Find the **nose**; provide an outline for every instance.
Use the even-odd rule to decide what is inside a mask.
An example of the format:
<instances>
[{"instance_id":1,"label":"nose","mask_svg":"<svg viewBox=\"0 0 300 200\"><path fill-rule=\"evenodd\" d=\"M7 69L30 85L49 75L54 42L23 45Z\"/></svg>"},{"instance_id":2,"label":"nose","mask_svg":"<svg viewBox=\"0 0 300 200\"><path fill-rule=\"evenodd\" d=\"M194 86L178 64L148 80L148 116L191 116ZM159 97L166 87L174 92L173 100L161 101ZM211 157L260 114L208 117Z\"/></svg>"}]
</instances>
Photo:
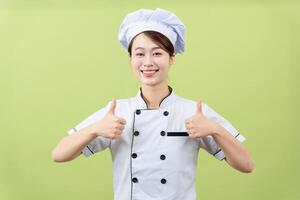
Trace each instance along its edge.
<instances>
[{"instance_id":1,"label":"nose","mask_svg":"<svg viewBox=\"0 0 300 200\"><path fill-rule=\"evenodd\" d=\"M145 67L152 66L153 66L153 61L151 57L152 56L146 55L144 58L143 64Z\"/></svg>"}]
</instances>

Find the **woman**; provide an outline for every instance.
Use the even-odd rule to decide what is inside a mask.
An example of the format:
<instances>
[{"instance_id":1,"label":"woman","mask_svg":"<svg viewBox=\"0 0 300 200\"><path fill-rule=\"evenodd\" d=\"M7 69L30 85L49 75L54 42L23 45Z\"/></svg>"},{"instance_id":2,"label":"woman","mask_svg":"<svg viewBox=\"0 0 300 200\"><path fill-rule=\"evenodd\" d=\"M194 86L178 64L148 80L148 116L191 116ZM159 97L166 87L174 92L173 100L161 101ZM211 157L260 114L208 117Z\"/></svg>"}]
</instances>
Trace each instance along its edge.
<instances>
[{"instance_id":1,"label":"woman","mask_svg":"<svg viewBox=\"0 0 300 200\"><path fill-rule=\"evenodd\" d=\"M182 53L184 49L184 26L177 16L170 12L162 9L150 10L142 9L127 15L120 27L119 38L120 42L129 52L131 65L134 73L140 82L140 89L135 97L127 99L113 100L104 108L91 115L69 131L69 135L62 139L52 153L53 160L60 162L72 160L82 153L87 156L100 152L106 148L110 148L113 162L115 200L143 199L190 200L196 199L195 182L198 153L201 147L221 161L225 159L230 166L242 172L250 172L254 169L254 165L247 150L241 143L245 138L225 119L201 101L196 102L177 96L167 82L168 73L174 61L176 53Z\"/></svg>"}]
</instances>

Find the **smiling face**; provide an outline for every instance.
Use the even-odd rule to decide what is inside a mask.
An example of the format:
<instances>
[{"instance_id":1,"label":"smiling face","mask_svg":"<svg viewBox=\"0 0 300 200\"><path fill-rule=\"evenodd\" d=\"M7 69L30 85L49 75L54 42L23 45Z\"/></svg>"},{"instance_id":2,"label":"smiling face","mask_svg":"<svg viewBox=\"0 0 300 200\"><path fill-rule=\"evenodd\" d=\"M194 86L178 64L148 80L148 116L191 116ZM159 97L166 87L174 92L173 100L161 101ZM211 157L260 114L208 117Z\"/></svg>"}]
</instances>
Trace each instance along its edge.
<instances>
[{"instance_id":1,"label":"smiling face","mask_svg":"<svg viewBox=\"0 0 300 200\"><path fill-rule=\"evenodd\" d=\"M130 62L134 73L140 81L141 85L154 86L163 84L167 84L167 76L170 68L174 61L175 56L170 56L168 52L163 49L156 44L148 37L143 33L141 33L134 38L131 49L131 53Z\"/></svg>"}]
</instances>

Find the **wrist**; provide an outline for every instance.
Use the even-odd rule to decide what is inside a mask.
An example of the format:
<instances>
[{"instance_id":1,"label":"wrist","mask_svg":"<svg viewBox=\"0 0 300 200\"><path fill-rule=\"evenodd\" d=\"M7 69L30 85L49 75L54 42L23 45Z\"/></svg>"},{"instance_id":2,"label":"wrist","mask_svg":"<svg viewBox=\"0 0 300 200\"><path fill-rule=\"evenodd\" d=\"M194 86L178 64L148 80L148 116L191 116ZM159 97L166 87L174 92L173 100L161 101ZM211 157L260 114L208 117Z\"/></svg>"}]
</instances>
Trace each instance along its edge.
<instances>
[{"instance_id":1,"label":"wrist","mask_svg":"<svg viewBox=\"0 0 300 200\"><path fill-rule=\"evenodd\" d=\"M215 122L214 122L212 126L212 131L213 129L212 134L212 136L216 137L221 136L223 135L224 131L223 132L224 129L221 125Z\"/></svg>"},{"instance_id":2,"label":"wrist","mask_svg":"<svg viewBox=\"0 0 300 200\"><path fill-rule=\"evenodd\" d=\"M97 136L96 132L94 131L95 129L94 130L93 125L89 126L88 126L82 129L82 134L92 138L96 138Z\"/></svg>"}]
</instances>

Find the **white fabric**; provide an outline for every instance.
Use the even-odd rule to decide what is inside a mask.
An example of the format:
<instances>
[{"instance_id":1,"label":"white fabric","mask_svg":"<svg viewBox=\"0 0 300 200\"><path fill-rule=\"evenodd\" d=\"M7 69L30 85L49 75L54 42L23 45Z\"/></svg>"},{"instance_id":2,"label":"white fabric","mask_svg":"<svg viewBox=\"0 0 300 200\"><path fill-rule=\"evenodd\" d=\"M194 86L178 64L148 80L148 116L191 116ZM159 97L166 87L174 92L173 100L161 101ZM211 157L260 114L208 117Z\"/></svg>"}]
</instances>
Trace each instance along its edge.
<instances>
[{"instance_id":1,"label":"white fabric","mask_svg":"<svg viewBox=\"0 0 300 200\"><path fill-rule=\"evenodd\" d=\"M148 109L139 91L135 98L117 100L116 115L123 118L127 121L125 128L120 139L114 140L98 137L82 151L87 157L108 147L111 152L113 163L114 185L114 200L129 200L134 199L157 200L196 200L195 182L198 154L200 148L202 148L220 160L224 159L224 154L211 136L199 139L193 139L186 136L168 136L167 132L187 132L184 123L185 119L195 114L196 108L196 102L175 95L174 91L161 102L159 109ZM204 115L210 119L220 124L241 142L245 139L230 123L204 103L202 107ZM102 118L110 104L104 109L102 109L92 115L75 127L77 131L93 122ZM137 183L131 182L134 177L139 181ZM138 136L132 135L136 131L140 132ZM161 131L165 131L166 135L161 137ZM136 158L130 157L134 153L138 154ZM74 129L70 129L69 134L75 133ZM161 160L160 155L165 155L165 160ZM165 179L166 183L162 184L160 179ZM169 114L167 116L163 115L166 110ZM140 114L137 114L136 110L140 110Z\"/></svg>"},{"instance_id":2,"label":"white fabric","mask_svg":"<svg viewBox=\"0 0 300 200\"><path fill-rule=\"evenodd\" d=\"M124 19L120 26L118 38L123 47L127 50L131 41L135 36L144 31L155 31L160 33L166 36L170 40L174 47L176 53L184 53L184 34L185 28L183 23L179 19L176 15L169 11L162 9L158 8L154 10L146 9L141 9L128 14Z\"/></svg>"}]
</instances>

